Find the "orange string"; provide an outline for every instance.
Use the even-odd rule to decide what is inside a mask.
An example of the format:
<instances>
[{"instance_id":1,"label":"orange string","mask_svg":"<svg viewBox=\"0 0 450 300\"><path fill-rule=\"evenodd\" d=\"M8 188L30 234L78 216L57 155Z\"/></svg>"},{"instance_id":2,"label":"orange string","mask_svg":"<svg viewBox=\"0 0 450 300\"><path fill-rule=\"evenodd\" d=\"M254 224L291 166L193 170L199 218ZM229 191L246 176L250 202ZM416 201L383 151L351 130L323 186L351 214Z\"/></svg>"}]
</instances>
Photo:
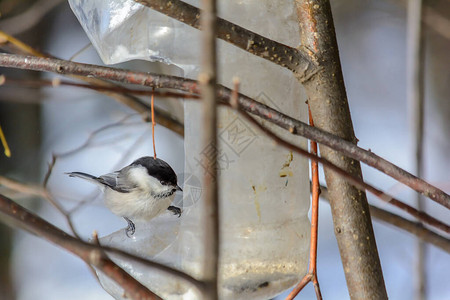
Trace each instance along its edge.
<instances>
[{"instance_id":1,"label":"orange string","mask_svg":"<svg viewBox=\"0 0 450 300\"><path fill-rule=\"evenodd\" d=\"M152 92L151 101L151 110L152 128L152 140L153 144L154 158L155 160L157 157L156 151L155 138L155 125L154 108L154 95ZM153 90L154 92L154 87Z\"/></svg>"},{"instance_id":2,"label":"orange string","mask_svg":"<svg viewBox=\"0 0 450 300\"><path fill-rule=\"evenodd\" d=\"M310 249L309 267L308 272L286 298L286 300L293 300L298 294L309 282L313 282L317 299L322 299L321 293L317 277L317 251L318 229L318 210L320 189L318 173L318 163L315 161L311 161L312 190L311 219L311 226ZM310 143L310 149L311 153L317 155L317 143L311 140ZM310 125L314 127L311 111L308 103L309 119Z\"/></svg>"}]
</instances>

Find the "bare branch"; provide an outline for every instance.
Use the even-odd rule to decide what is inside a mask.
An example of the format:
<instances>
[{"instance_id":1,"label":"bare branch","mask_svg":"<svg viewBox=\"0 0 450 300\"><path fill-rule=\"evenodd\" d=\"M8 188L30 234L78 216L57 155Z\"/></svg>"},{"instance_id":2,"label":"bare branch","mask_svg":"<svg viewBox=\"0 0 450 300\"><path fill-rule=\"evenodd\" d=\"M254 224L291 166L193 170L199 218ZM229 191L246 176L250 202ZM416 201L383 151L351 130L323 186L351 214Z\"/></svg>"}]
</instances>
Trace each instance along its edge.
<instances>
[{"instance_id":1,"label":"bare branch","mask_svg":"<svg viewBox=\"0 0 450 300\"><path fill-rule=\"evenodd\" d=\"M450 254L450 240L428 229L422 225L412 221L406 219L397 215L372 205L369 205L371 217L394 226L410 233L414 235L418 238L425 242L429 243L443 250ZM328 191L326 186L320 186L321 193L320 197L324 200L328 201Z\"/></svg>"},{"instance_id":2,"label":"bare branch","mask_svg":"<svg viewBox=\"0 0 450 300\"><path fill-rule=\"evenodd\" d=\"M349 157L367 164L401 182L438 203L450 209L450 195L399 167L371 152L363 149L335 135L292 118L244 95L239 94L239 103L241 108L274 124L295 134L318 142L340 152ZM201 94L196 81L179 77L140 72L65 61L57 59L31 57L7 54L0 54L0 66L39 71L45 71L68 75L88 76L125 83L143 85L158 88L169 88L197 94ZM218 96L221 101L228 103L231 97L231 90L219 85Z\"/></svg>"},{"instance_id":3,"label":"bare branch","mask_svg":"<svg viewBox=\"0 0 450 300\"><path fill-rule=\"evenodd\" d=\"M51 87L56 88L61 86L76 87L81 88L88 89L100 92L111 92L143 96L150 96L153 94L158 97L165 98L197 99L201 98L196 95L192 94L163 91L156 91L144 89L131 89L124 87L115 85L113 86L101 86L90 84L82 84L73 82L58 80L26 79L22 79L10 78L3 75L3 81L0 82L0 85L9 86L14 86L36 88L47 87ZM143 104L147 106L147 104Z\"/></svg>"},{"instance_id":4,"label":"bare branch","mask_svg":"<svg viewBox=\"0 0 450 300\"><path fill-rule=\"evenodd\" d=\"M450 254L450 241L444 237L433 232L428 229L422 225L399 216L382 209L376 207L371 205L370 208L371 216L384 222L388 223L406 231L414 235L423 241L432 244L437 247L445 251Z\"/></svg>"},{"instance_id":5,"label":"bare branch","mask_svg":"<svg viewBox=\"0 0 450 300\"><path fill-rule=\"evenodd\" d=\"M443 231L450 234L450 226L421 211L418 210L400 201L378 189L366 183L359 177L349 173L341 167L337 166L326 159L313 154L301 148L290 143L279 137L269 130L257 122L247 114L240 112L247 120L262 131L277 143L298 153L303 156L320 163L325 167L331 170L355 187L361 191L367 190L384 201L400 209L413 216L419 220Z\"/></svg>"},{"instance_id":6,"label":"bare branch","mask_svg":"<svg viewBox=\"0 0 450 300\"><path fill-rule=\"evenodd\" d=\"M46 190L40 186L39 185L25 184L19 182L2 176L0 176L0 186L3 186L9 189L22 193L34 196L45 198L47 194Z\"/></svg>"},{"instance_id":7,"label":"bare branch","mask_svg":"<svg viewBox=\"0 0 450 300\"><path fill-rule=\"evenodd\" d=\"M161 299L155 295L111 261L105 252L116 254L143 264L147 266L177 277L191 284L200 290L204 289L203 283L184 273L172 268L128 253L119 249L90 244L69 235L11 200L0 194L0 215L6 224L14 228L18 227L30 233L43 238L59 246L76 255L86 262L104 272L125 289L126 293L134 299Z\"/></svg>"},{"instance_id":8,"label":"bare branch","mask_svg":"<svg viewBox=\"0 0 450 300\"><path fill-rule=\"evenodd\" d=\"M99 269L122 287L127 295L134 299L162 299L150 291L127 273L112 262L99 248L76 239L68 235L54 226L28 211L11 200L0 194L0 216L4 217L8 220L6 224L13 227L17 226L29 232L46 239L60 246L81 258L85 262Z\"/></svg>"},{"instance_id":9,"label":"bare branch","mask_svg":"<svg viewBox=\"0 0 450 300\"><path fill-rule=\"evenodd\" d=\"M252 54L273 62L298 74L298 76L306 80L316 73L318 69L317 63L315 57L305 49L297 49L274 41L221 18L217 18L217 30L216 37L225 41ZM179 0L173 0L169 1L161 0L135 0L135 1L161 13L195 28L200 30L200 10L196 7Z\"/></svg>"},{"instance_id":10,"label":"bare branch","mask_svg":"<svg viewBox=\"0 0 450 300\"><path fill-rule=\"evenodd\" d=\"M114 84L100 79L80 76L74 76L74 78L90 83L92 85L99 87L97 91L106 95L140 113L148 123L150 120L150 106L131 94L114 91L115 88L119 88ZM159 124L173 131L182 136L184 136L184 125L170 114L161 109L157 108L155 111L155 121ZM20 51L39 57L52 57L40 52L10 35L0 30L0 38L14 45ZM102 86L105 90L101 90Z\"/></svg>"}]
</instances>

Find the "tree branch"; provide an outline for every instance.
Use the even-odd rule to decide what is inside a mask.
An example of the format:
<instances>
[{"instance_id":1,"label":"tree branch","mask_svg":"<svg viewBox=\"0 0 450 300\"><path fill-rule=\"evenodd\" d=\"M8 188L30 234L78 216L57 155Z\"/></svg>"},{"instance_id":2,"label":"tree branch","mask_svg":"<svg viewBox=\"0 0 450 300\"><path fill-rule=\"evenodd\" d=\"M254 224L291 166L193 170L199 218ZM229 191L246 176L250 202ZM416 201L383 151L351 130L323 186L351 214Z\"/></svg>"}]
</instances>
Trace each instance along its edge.
<instances>
[{"instance_id":1,"label":"tree branch","mask_svg":"<svg viewBox=\"0 0 450 300\"><path fill-rule=\"evenodd\" d=\"M273 62L294 72L305 81L316 73L318 68L314 55L308 54L306 49L297 49L274 41L221 18L217 18L217 33L216 37L225 41L252 54ZM161 0L134 0L137 2L163 14L186 24L197 29L201 29L199 19L201 10L196 7L179 0L173 0L169 1Z\"/></svg>"},{"instance_id":2,"label":"tree branch","mask_svg":"<svg viewBox=\"0 0 450 300\"><path fill-rule=\"evenodd\" d=\"M128 253L119 249L90 244L69 235L1 194L0 195L0 216L4 223L14 228L19 227L30 233L43 238L63 248L79 257L88 264L97 268L110 277L125 289L127 295L135 299L160 299L123 270L113 263L106 254L105 252L116 254L143 264L184 280L195 287L201 292L204 288L204 284L192 277L184 273L172 268Z\"/></svg>"},{"instance_id":3,"label":"tree branch","mask_svg":"<svg viewBox=\"0 0 450 300\"><path fill-rule=\"evenodd\" d=\"M334 172L360 191L369 191L382 200L396 207L413 216L423 222L439 229L447 233L450 233L450 226L440 221L429 215L410 206L391 196L363 181L362 178L348 172L342 168L332 163L326 159L313 154L299 147L294 145L279 137L269 130L261 125L248 115L240 111L241 115L246 118L249 122L262 131L277 143L298 153L303 156L320 163L325 167Z\"/></svg>"},{"instance_id":4,"label":"tree branch","mask_svg":"<svg viewBox=\"0 0 450 300\"><path fill-rule=\"evenodd\" d=\"M54 88L62 86L83 88L92 90L100 92L114 92L124 94L129 94L143 96L149 96L154 95L157 97L165 98L198 99L201 97L191 94L179 92L157 91L146 89L131 89L121 86L113 85L115 86L100 86L89 84L85 84L66 81L57 80L27 79L19 79L7 77L3 75L0 75L0 85L9 86L27 87L31 88L52 87Z\"/></svg>"},{"instance_id":5,"label":"tree branch","mask_svg":"<svg viewBox=\"0 0 450 300\"><path fill-rule=\"evenodd\" d=\"M450 240L428 229L419 223L408 220L402 217L372 205L369 205L371 217L394 226L416 236L418 238L425 242L429 243L443 250L450 254ZM327 187L321 186L320 188L321 192L320 197L328 202L328 196L329 198Z\"/></svg>"},{"instance_id":6,"label":"tree branch","mask_svg":"<svg viewBox=\"0 0 450 300\"><path fill-rule=\"evenodd\" d=\"M137 95L141 96L145 95L150 96L153 94L158 97L165 98L190 98L197 99L200 97L191 94L161 91L157 91L129 89L121 86L113 85L107 85L102 81L98 81L102 84L92 82L91 84L83 84L65 81L33 80L12 79L0 76L0 82L4 82L5 85L19 85L22 87L42 87L47 86L51 87L68 86L90 89L104 94L112 98L134 110L143 116L144 121L148 122L151 121L150 106L133 95ZM183 137L184 135L184 124L175 118L168 112L155 106L155 122L173 131ZM1 81L3 77L5 81ZM92 80L96 78L89 78Z\"/></svg>"},{"instance_id":7,"label":"tree branch","mask_svg":"<svg viewBox=\"0 0 450 300\"><path fill-rule=\"evenodd\" d=\"M118 92L113 90L114 88L118 88L115 84L99 79L73 75L74 78L87 82L93 86L99 87L98 92L102 93L129 107L144 116L144 120L150 121L150 106L143 102L138 98L132 95L133 94ZM184 125L178 120L168 113L156 107L155 112L155 121L159 124L169 129L182 136L184 136ZM0 30L0 38L12 44L16 48L23 52L39 57L53 58L50 56L40 52L28 45L18 40L12 36ZM106 90L101 90L102 86Z\"/></svg>"},{"instance_id":8,"label":"tree branch","mask_svg":"<svg viewBox=\"0 0 450 300\"><path fill-rule=\"evenodd\" d=\"M51 224L36 216L11 200L0 194L0 216L4 217L8 220L7 225L16 225L31 233L42 237L60 246L79 257L88 264L92 265L103 272L122 287L127 295L133 299L162 299L158 296L150 291L127 273L112 262L101 250L94 246L83 242L72 237L63 232Z\"/></svg>"},{"instance_id":9,"label":"tree branch","mask_svg":"<svg viewBox=\"0 0 450 300\"><path fill-rule=\"evenodd\" d=\"M371 152L363 149L350 142L335 135L292 118L244 95L239 93L239 104L242 109L252 114L260 117L292 133L315 141L321 144L338 151L347 156L365 163L401 182L438 203L450 209L450 195L399 167ZM72 62L56 59L31 57L7 54L0 54L0 66L39 71L44 71L67 75L88 76L125 83L148 86L158 88L166 88L175 89L200 95L198 83L194 80L173 76L153 74L100 66ZM231 96L231 89L218 85L218 98L225 103L229 103Z\"/></svg>"},{"instance_id":10,"label":"tree branch","mask_svg":"<svg viewBox=\"0 0 450 300\"><path fill-rule=\"evenodd\" d=\"M371 205L370 208L371 216L384 222L388 223L406 231L414 235L418 238L425 242L432 244L437 247L445 251L450 254L450 241L444 237L433 232L424 227L423 225L416 222L411 221L387 211Z\"/></svg>"}]
</instances>

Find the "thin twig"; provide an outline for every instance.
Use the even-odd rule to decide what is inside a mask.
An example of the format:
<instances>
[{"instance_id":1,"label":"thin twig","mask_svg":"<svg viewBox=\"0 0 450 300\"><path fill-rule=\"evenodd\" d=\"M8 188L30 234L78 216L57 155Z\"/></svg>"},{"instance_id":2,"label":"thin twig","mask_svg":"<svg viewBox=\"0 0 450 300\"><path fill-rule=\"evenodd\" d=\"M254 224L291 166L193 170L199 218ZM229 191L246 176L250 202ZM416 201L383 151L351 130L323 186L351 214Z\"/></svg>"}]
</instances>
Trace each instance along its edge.
<instances>
[{"instance_id":1,"label":"thin twig","mask_svg":"<svg viewBox=\"0 0 450 300\"><path fill-rule=\"evenodd\" d=\"M44 55L30 46L17 39L10 35L0 30L0 44L2 44L7 42L12 44L22 53L30 54L34 56L41 57L45 57L45 55Z\"/></svg>"},{"instance_id":2,"label":"thin twig","mask_svg":"<svg viewBox=\"0 0 450 300\"><path fill-rule=\"evenodd\" d=\"M91 44L93 43L89 42L87 44L77 51L67 60L72 61L76 58L76 57L85 51L90 47L93 45Z\"/></svg>"},{"instance_id":3,"label":"thin twig","mask_svg":"<svg viewBox=\"0 0 450 300\"><path fill-rule=\"evenodd\" d=\"M436 202L450 209L450 197L447 193L371 152L363 149L350 142L322 130L290 117L282 113L244 95L239 94L239 103L241 108L246 111L262 118L294 134L299 135L327 146L342 153L347 156L365 163L373 167L399 181ZM196 81L174 76L161 75L92 65L70 62L56 59L40 58L6 54L0 54L0 66L39 71L45 71L68 75L88 76L125 83L143 85L158 88L170 88L192 93L199 95L200 91ZM231 90L219 85L218 90L218 96L221 101L229 103L231 95Z\"/></svg>"},{"instance_id":4,"label":"thin twig","mask_svg":"<svg viewBox=\"0 0 450 300\"><path fill-rule=\"evenodd\" d=\"M67 223L72 233L75 237L80 238L79 234L76 230L72 220L69 215L69 214L65 209L52 195L47 188L48 181L51 175L54 166L56 162L56 157L52 155L52 161L48 164L48 169L44 177L43 183L41 187L35 189L34 195L41 197L46 200L60 213L64 216ZM4 185L22 192L27 192L33 194L31 190L29 190L28 185L2 177L0 177L0 184L3 183Z\"/></svg>"},{"instance_id":5,"label":"thin twig","mask_svg":"<svg viewBox=\"0 0 450 300\"><path fill-rule=\"evenodd\" d=\"M7 140L5 136L2 128L0 123L0 140L2 145L4 149L4 155L9 158L10 156L11 158L11 151L7 142Z\"/></svg>"},{"instance_id":6,"label":"thin twig","mask_svg":"<svg viewBox=\"0 0 450 300\"><path fill-rule=\"evenodd\" d=\"M105 125L97 129L90 133L87 139L79 146L65 152L61 152L53 155L56 157L61 158L69 156L74 154L87 147L92 144L97 135L98 135L105 131L116 127L128 125L129 126L133 126L142 124L142 122L124 123L129 119L137 115L135 114L131 114L125 116L121 119L116 122ZM122 141L117 136L111 137L111 141L115 142Z\"/></svg>"},{"instance_id":7,"label":"thin twig","mask_svg":"<svg viewBox=\"0 0 450 300\"><path fill-rule=\"evenodd\" d=\"M0 185L12 190L22 193L34 196L45 198L47 194L46 190L40 186L38 185L28 184L24 184L6 177L2 176L0 176Z\"/></svg>"},{"instance_id":8,"label":"thin twig","mask_svg":"<svg viewBox=\"0 0 450 300\"><path fill-rule=\"evenodd\" d=\"M313 274L312 279L316 294L316 298L319 300L322 300L322 297L320 287L318 280L317 269L317 250L318 238L319 206L319 197L320 193L319 174L319 169L317 161L311 161L311 169L313 185L312 192L312 204L311 227L311 246L314 250L310 250L310 262L309 273ZM317 143L313 141L310 141L311 149L312 154L318 155L318 150ZM314 124L310 108L308 103L308 108L310 124L312 127Z\"/></svg>"},{"instance_id":9,"label":"thin twig","mask_svg":"<svg viewBox=\"0 0 450 300\"><path fill-rule=\"evenodd\" d=\"M124 122L135 114L131 114L126 116L120 120L118 122L106 125L91 133L85 142L81 145L69 151L63 153L57 154L53 154L51 162L48 165L48 169L44 177L42 187L43 193L42 197L50 202L65 218L68 225L75 237L80 238L78 233L75 228L71 215L77 208L68 211L64 208L60 202L55 199L51 193L47 188L49 180L52 174L53 170L58 158L68 156L74 154L90 145L96 135L108 129L118 126L124 125ZM95 272L92 273L96 276ZM117 138L113 139L117 141Z\"/></svg>"}]
</instances>

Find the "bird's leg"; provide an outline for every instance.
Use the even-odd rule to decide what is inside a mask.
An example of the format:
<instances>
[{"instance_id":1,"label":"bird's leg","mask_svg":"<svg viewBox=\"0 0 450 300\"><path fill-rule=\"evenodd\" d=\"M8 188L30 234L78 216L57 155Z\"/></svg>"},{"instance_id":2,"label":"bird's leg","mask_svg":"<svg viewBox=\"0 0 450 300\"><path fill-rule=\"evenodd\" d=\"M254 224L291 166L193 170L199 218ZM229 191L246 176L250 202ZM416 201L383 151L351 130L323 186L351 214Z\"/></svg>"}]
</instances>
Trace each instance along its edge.
<instances>
[{"instance_id":1,"label":"bird's leg","mask_svg":"<svg viewBox=\"0 0 450 300\"><path fill-rule=\"evenodd\" d=\"M128 225L126 229L126 233L127 237L129 237L130 238L133 234L134 236L135 230L135 225L129 218L125 217L124 218L128 223Z\"/></svg>"},{"instance_id":2,"label":"bird's leg","mask_svg":"<svg viewBox=\"0 0 450 300\"><path fill-rule=\"evenodd\" d=\"M181 208L174 206L170 206L166 209L170 211L175 215L179 215L177 216L180 217L182 212Z\"/></svg>"}]
</instances>

